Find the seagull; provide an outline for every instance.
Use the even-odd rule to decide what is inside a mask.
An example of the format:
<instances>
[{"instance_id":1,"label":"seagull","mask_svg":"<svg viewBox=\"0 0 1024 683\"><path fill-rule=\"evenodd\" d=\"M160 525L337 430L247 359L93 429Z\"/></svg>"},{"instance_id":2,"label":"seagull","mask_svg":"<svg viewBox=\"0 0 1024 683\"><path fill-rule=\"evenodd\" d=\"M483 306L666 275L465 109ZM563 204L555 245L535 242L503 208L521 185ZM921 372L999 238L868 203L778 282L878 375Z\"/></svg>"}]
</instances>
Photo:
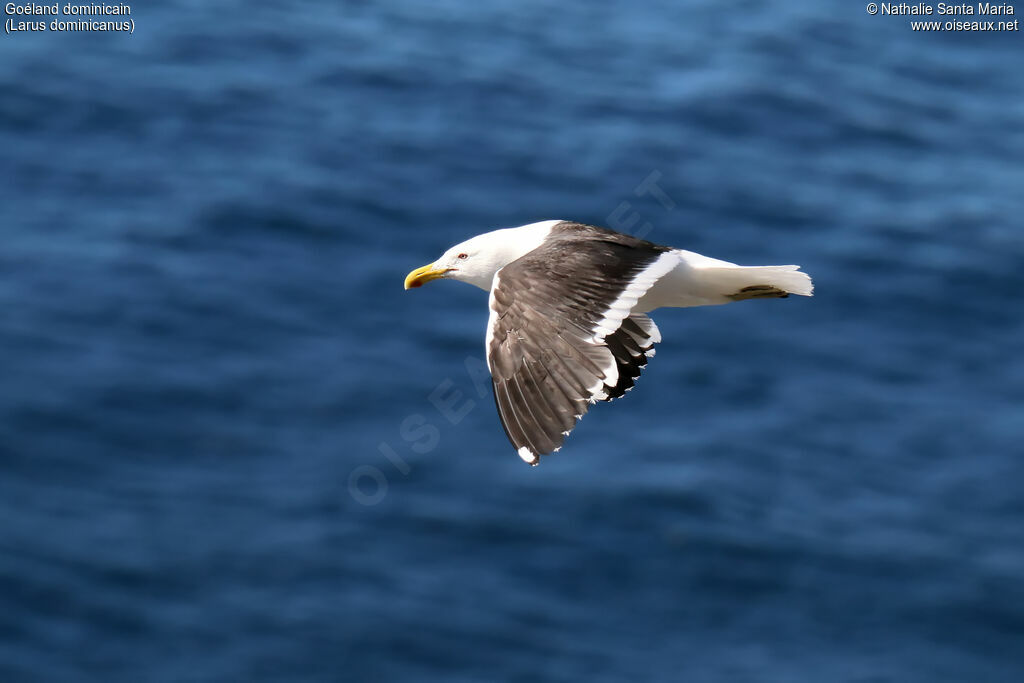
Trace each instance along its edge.
<instances>
[{"instance_id":1,"label":"seagull","mask_svg":"<svg viewBox=\"0 0 1024 683\"><path fill-rule=\"evenodd\" d=\"M657 244L605 228L564 220L545 221L483 233L450 248L432 263L410 272L404 281L407 290L441 278L465 282L489 292L489 316L485 339L486 357L499 416L508 439L526 464L537 465L541 457L559 451L577 422L595 402L617 399L631 389L661 340L659 329L646 314L658 308L715 305L750 299L784 298L790 295L812 296L812 280L796 266L741 266L688 251Z\"/></svg>"}]
</instances>

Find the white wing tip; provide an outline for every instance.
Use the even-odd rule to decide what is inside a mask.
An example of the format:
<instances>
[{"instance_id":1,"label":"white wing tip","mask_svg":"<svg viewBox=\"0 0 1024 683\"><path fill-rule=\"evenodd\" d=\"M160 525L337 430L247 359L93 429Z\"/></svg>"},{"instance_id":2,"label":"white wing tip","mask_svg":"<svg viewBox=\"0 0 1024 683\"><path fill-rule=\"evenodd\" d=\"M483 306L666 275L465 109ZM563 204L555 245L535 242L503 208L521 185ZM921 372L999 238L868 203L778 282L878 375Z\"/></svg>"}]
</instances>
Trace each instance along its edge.
<instances>
[{"instance_id":1,"label":"white wing tip","mask_svg":"<svg viewBox=\"0 0 1024 683\"><path fill-rule=\"evenodd\" d=\"M528 447L524 446L518 449L518 454L521 459L528 464L535 465L539 463L539 458L537 454L532 452Z\"/></svg>"}]
</instances>

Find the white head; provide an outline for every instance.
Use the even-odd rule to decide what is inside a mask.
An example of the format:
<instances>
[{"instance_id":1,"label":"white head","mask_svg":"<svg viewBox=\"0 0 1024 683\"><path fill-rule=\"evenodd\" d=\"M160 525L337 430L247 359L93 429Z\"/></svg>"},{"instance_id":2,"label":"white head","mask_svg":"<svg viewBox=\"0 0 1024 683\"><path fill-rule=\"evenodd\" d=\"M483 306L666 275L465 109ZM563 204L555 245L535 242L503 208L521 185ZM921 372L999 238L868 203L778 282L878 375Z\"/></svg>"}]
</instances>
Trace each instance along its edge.
<instances>
[{"instance_id":1,"label":"white head","mask_svg":"<svg viewBox=\"0 0 1024 683\"><path fill-rule=\"evenodd\" d=\"M405 281L405 289L418 287L432 280L444 278L459 280L489 291L495 273L501 268L536 248L541 244L553 225L562 221L550 220L519 227L497 230L476 236L450 248L433 263L411 271Z\"/></svg>"}]
</instances>

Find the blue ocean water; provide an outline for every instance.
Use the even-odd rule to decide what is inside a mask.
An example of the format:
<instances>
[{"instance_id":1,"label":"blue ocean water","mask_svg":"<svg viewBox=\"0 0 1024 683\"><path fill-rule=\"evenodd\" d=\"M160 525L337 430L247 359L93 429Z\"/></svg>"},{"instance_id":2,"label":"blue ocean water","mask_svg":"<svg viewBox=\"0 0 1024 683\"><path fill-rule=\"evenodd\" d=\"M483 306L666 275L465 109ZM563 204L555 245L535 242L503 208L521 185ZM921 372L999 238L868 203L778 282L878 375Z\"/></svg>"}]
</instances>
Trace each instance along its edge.
<instances>
[{"instance_id":1,"label":"blue ocean water","mask_svg":"<svg viewBox=\"0 0 1024 683\"><path fill-rule=\"evenodd\" d=\"M136 33L0 35L0 681L1020 681L1024 676L1024 329L1024 76L1020 33L913 34L905 17L868 16L862 5L807 2L492 3L171 3L132 7ZM487 295L448 281L405 293L403 275L471 234L548 218L568 218L644 233L651 240L746 264L800 263L816 280L816 296L655 313L665 340L633 393L585 417L561 453L529 469L508 445L480 375Z\"/></svg>"}]
</instances>

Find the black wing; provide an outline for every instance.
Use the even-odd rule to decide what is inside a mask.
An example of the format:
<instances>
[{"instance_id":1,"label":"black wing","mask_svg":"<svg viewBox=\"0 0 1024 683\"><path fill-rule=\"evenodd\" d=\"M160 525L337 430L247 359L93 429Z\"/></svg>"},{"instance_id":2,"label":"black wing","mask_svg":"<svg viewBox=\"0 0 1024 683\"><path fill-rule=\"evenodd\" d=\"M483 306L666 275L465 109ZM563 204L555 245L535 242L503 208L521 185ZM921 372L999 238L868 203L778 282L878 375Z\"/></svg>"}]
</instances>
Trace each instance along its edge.
<instances>
[{"instance_id":1,"label":"black wing","mask_svg":"<svg viewBox=\"0 0 1024 683\"><path fill-rule=\"evenodd\" d=\"M555 452L593 401L617 398L633 386L660 336L651 319L630 310L650 286L678 263L678 258L667 248L631 238L625 244L618 233L590 233L583 240L571 231L553 235L535 250L499 270L491 289L487 352L499 414L507 436L524 460L536 465L540 455Z\"/></svg>"}]
</instances>

